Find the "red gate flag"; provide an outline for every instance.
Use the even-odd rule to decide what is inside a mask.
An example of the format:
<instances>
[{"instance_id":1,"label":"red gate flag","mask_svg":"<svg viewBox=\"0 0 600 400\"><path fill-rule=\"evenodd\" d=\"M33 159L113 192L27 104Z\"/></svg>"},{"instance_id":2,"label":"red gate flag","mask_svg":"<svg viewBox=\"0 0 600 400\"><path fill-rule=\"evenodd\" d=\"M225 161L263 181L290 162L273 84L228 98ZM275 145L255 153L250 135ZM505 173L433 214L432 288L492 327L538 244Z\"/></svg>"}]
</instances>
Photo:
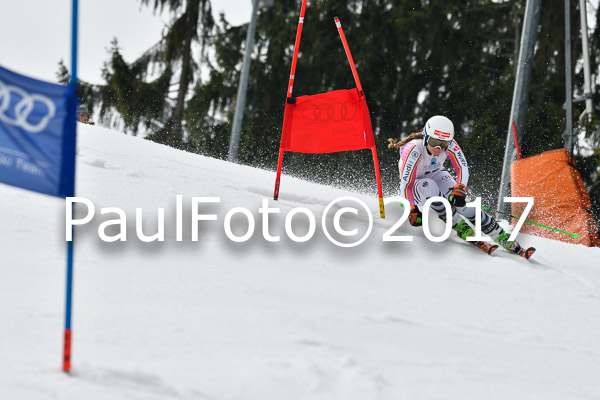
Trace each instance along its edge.
<instances>
[{"instance_id":1,"label":"red gate flag","mask_svg":"<svg viewBox=\"0 0 600 400\"><path fill-rule=\"evenodd\" d=\"M340 90L309 96L303 96L296 98L290 103L286 103L281 141L281 150L290 151L305 153L326 153L350 150L368 149L375 146L370 118L364 97L359 98L357 90L352 90Z\"/></svg>"},{"instance_id":2,"label":"red gate flag","mask_svg":"<svg viewBox=\"0 0 600 400\"><path fill-rule=\"evenodd\" d=\"M357 88L349 90L339 90L308 96L292 97L293 86L297 59L307 0L303 0L297 31L284 115L274 195L274 199L278 200L281 172L284 152L289 151L305 153L326 153L366 149L371 149L373 158L378 190L380 213L381 218L385 218L384 204L376 149L369 112L363 90L344 34L339 20L336 16L334 19L356 83Z\"/></svg>"}]
</instances>

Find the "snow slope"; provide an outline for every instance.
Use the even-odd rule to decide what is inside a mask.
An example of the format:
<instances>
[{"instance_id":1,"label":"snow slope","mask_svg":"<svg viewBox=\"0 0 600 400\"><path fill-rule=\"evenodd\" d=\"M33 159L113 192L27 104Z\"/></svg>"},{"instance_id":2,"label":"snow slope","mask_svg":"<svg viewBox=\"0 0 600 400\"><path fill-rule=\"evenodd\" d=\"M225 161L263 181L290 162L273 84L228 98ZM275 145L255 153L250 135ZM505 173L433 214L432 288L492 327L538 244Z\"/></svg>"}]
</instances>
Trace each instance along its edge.
<instances>
[{"instance_id":1,"label":"snow slope","mask_svg":"<svg viewBox=\"0 0 600 400\"><path fill-rule=\"evenodd\" d=\"M423 230L405 224L394 234L413 236L412 242L383 242L382 236L400 217L401 209L388 204L386 220L378 219L377 199L283 176L279 203L272 200L275 173L186 153L98 127L79 125L76 194L95 203L96 215L89 224L76 228L72 375L61 373L65 275L65 201L1 185L0 290L0 398L7 399L587 399L600 397L600 250L521 235L521 244L539 248L531 262L499 250L492 258L453 238L437 244L424 237ZM364 200L374 218L373 229L365 243L349 249L332 245L323 232L320 220L328 203L343 195ZM316 217L316 234L305 243L294 242L285 234L285 221L290 210L303 206ZM257 223L252 238L243 244L228 239L224 226L227 213L236 207L248 208ZM127 214L127 242L105 243L97 232L102 223L116 218L115 213L99 214L103 207L118 207ZM222 199L219 204L200 204L201 213L218 215L217 221L199 221L199 242L191 241L192 197L214 197ZM165 208L165 241L145 243L136 237L135 208L143 208L143 231L147 235L157 232L157 209ZM341 229L366 232L368 219L364 210L357 215L346 213L340 220ZM269 215L268 235L282 237L278 243L263 238L263 215L258 212L264 199L281 213ZM183 196L183 240L176 241L176 195ZM300 212L292 218L294 235L302 236L308 232L308 217ZM241 213L232 218L232 233L242 237L249 225ZM432 233L441 234L443 226L433 224ZM115 226L106 230L107 236L119 233ZM325 220L333 228L334 213Z\"/></svg>"}]
</instances>

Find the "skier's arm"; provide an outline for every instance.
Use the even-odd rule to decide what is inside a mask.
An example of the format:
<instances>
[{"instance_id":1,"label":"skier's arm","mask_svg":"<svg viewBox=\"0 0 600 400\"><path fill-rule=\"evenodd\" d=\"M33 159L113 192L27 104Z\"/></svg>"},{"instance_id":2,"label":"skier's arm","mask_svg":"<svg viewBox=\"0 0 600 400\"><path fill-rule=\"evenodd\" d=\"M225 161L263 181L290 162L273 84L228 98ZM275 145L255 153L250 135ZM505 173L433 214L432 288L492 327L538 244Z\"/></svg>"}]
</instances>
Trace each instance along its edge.
<instances>
[{"instance_id":1,"label":"skier's arm","mask_svg":"<svg viewBox=\"0 0 600 400\"><path fill-rule=\"evenodd\" d=\"M414 198L412 189L414 185L417 166L421 158L421 154L417 149L416 145L410 143L402 147L401 152L401 156L399 164L400 176L400 194L409 201L411 205L414 204Z\"/></svg>"},{"instance_id":2,"label":"skier's arm","mask_svg":"<svg viewBox=\"0 0 600 400\"><path fill-rule=\"evenodd\" d=\"M468 182L469 178L469 172L467 162L463 152L457 142L453 141L450 146L446 151L446 153L456 173L456 180L458 184L462 184L466 186Z\"/></svg>"}]
</instances>

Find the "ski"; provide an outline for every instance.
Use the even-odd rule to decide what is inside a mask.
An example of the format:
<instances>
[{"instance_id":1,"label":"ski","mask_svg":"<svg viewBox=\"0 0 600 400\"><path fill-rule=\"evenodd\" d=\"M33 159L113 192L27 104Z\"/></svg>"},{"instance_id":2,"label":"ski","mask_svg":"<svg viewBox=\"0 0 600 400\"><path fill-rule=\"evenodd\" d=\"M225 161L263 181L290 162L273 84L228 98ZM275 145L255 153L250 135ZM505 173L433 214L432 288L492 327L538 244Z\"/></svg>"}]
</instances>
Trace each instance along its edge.
<instances>
[{"instance_id":1,"label":"ski","mask_svg":"<svg viewBox=\"0 0 600 400\"><path fill-rule=\"evenodd\" d=\"M491 245L482 241L475 241L473 242L468 242L470 243L485 253L489 255L493 255L492 254L495 250L499 248L499 246L497 245Z\"/></svg>"},{"instance_id":2,"label":"ski","mask_svg":"<svg viewBox=\"0 0 600 400\"><path fill-rule=\"evenodd\" d=\"M514 249L513 253L518 255L525 259L529 260L536 250L534 247L530 247L525 249L519 245Z\"/></svg>"},{"instance_id":3,"label":"ski","mask_svg":"<svg viewBox=\"0 0 600 400\"><path fill-rule=\"evenodd\" d=\"M465 239L464 239L459 235L455 236L463 241L472 245L489 255L490 255L499 248L499 245L495 244L490 244L483 241L469 241Z\"/></svg>"},{"instance_id":4,"label":"ski","mask_svg":"<svg viewBox=\"0 0 600 400\"><path fill-rule=\"evenodd\" d=\"M519 243L515 242L514 245L515 246L511 249L505 248L505 250L509 252L519 256L525 259L529 260L531 256L535 253L536 249L536 248L532 247L526 248L521 247Z\"/></svg>"}]
</instances>

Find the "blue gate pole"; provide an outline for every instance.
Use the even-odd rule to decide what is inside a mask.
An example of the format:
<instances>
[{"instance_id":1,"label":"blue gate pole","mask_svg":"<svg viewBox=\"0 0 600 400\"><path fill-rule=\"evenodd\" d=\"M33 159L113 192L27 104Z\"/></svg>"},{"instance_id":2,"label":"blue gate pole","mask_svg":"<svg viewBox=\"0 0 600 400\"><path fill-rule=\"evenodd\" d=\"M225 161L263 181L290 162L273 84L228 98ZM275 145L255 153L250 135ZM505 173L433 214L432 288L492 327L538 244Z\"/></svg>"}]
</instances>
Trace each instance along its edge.
<instances>
[{"instance_id":1,"label":"blue gate pole","mask_svg":"<svg viewBox=\"0 0 600 400\"><path fill-rule=\"evenodd\" d=\"M72 60L71 58L72 64L71 77L70 84L75 85L77 84L77 56L78 34L78 0L72 0Z\"/></svg>"},{"instance_id":2,"label":"blue gate pole","mask_svg":"<svg viewBox=\"0 0 600 400\"><path fill-rule=\"evenodd\" d=\"M74 236L73 227L71 227L71 241L67 241L67 261L66 284L65 330L64 333L63 359L63 371L69 373L71 366L71 338L72 332L71 328L72 306L73 276L73 248ZM72 63L70 85L77 86L77 48L78 26L78 0L72 0ZM74 205L71 205L70 213L73 217ZM77 107L77 102L74 102L74 107ZM77 112L73 113L75 119Z\"/></svg>"}]
</instances>

